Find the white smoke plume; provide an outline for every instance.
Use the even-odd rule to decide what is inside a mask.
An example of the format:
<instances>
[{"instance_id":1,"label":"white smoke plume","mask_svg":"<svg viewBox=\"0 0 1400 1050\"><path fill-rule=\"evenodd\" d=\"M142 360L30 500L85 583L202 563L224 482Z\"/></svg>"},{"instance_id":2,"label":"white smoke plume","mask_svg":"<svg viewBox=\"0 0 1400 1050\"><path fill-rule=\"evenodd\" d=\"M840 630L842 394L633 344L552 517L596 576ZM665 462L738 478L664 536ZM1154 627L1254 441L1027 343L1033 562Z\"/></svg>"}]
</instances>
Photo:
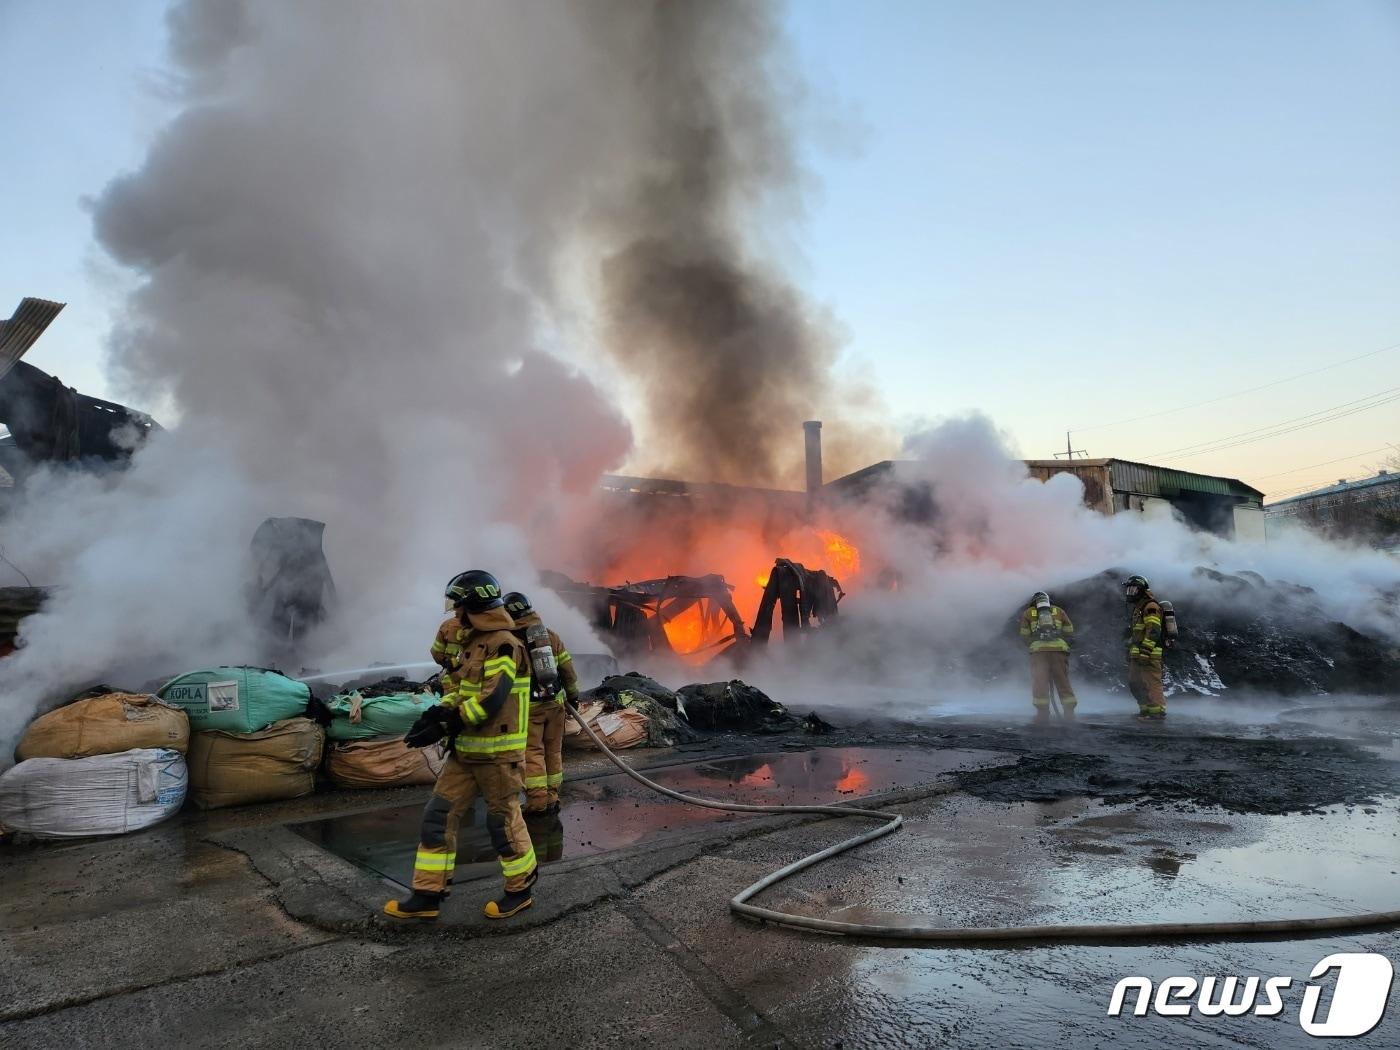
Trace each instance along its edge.
<instances>
[{"instance_id":1,"label":"white smoke plume","mask_svg":"<svg viewBox=\"0 0 1400 1050\"><path fill-rule=\"evenodd\" d=\"M612 147L585 86L607 59L564 5L193 0L172 7L168 22L180 110L154 142L141 168L112 182L94 206L98 242L141 280L114 332L109 357L122 389L136 405L168 398L179 418L116 480L57 474L34 486L7 531L8 555L54 592L45 610L24 624L23 649L0 668L4 707L0 754L38 705L61 700L64 687L115 678L121 684L214 661L245 662L251 653L243 603L248 538L263 516L296 515L327 521L326 551L346 607L313 662L424 659L448 576L472 565L495 570L508 586L533 591L552 619L586 637L583 621L537 587L524 527L549 518L629 452L630 432L617 407L573 366L548 353L543 284L563 231L571 228Z\"/></svg>"},{"instance_id":2,"label":"white smoke plume","mask_svg":"<svg viewBox=\"0 0 1400 1050\"><path fill-rule=\"evenodd\" d=\"M567 638L587 640L584 621L536 583L601 472L632 461L757 483L788 478L803 415L826 415L837 336L829 318L788 283L760 231L800 213L802 176L786 108L802 104L769 7L735 0L496 4L436 0L182 0L170 9L171 90L179 108L138 169L110 183L93 207L98 243L139 282L110 340L112 374L134 406L173 405L168 425L120 476L45 475L6 524L6 554L54 593L44 611L24 623L22 651L0 663L0 763L32 712L95 680L126 686L213 662L247 662L253 642L242 604L248 539L263 517L296 515L327 521L326 549L345 607L307 660L324 668L420 658L438 620L443 582L462 567L486 567L534 597ZM939 492L940 521L922 530L875 513L838 515L869 561L896 564L905 583L897 593L868 588L851 596L845 614L867 619L866 657L887 657L892 639L948 648L975 640L1032 590L1126 564L1181 589L1195 564L1214 563L1309 583L1353 625L1381 630L1394 616L1377 596L1396 581L1393 565L1310 541L1246 550L1203 538L1170 521L1099 517L1081 508L1075 481L1029 482L985 421L961 421L913 439L908 452ZM637 382L646 404L626 405L617 392L620 377ZM883 661L917 681L922 654ZM627 414L641 418L651 447L635 448ZM777 648L763 680L777 682L787 662ZM754 477L738 477L752 440ZM683 423L663 444L668 410ZM828 672L864 666L838 655Z\"/></svg>"},{"instance_id":3,"label":"white smoke plume","mask_svg":"<svg viewBox=\"0 0 1400 1050\"><path fill-rule=\"evenodd\" d=\"M950 709L999 707L1029 713L1024 684L988 686L968 656L998 640L1010 617L1039 589L1051 591L1113 568L1146 575L1159 595L1175 601L1179 614L1213 611L1242 599L1197 574L1198 566L1231 574L1247 571L1316 590L1308 599L1327 617L1383 640L1400 645L1400 561L1372 549L1331 543L1305 531L1270 536L1268 542L1237 541L1194 530L1165 508L1105 516L1085 506L1082 483L1065 473L1044 482L1033 479L1005 436L984 416L949 420L908 438L896 485L881 489L884 507L836 508L832 520L861 546L865 586L857 585L841 607L840 647L772 645L765 660L734 669L787 703L828 702L868 707L884 686L892 688L883 709L912 713L935 703ZM911 522L905 493L925 488L934 496L926 518ZM898 589L868 585L885 569L899 576Z\"/></svg>"},{"instance_id":4,"label":"white smoke plume","mask_svg":"<svg viewBox=\"0 0 1400 1050\"><path fill-rule=\"evenodd\" d=\"M574 501L627 459L734 473L740 447L759 474L776 475L793 466L778 431L822 410L837 340L829 318L786 282L761 231L800 212L801 174L788 120L802 93L783 54L774 7L741 1L597 0L572 5L371 0L176 0L169 9L169 92L177 110L136 170L113 180L93 205L97 242L138 284L112 334L108 358L115 385L134 406L169 406L168 426L116 481L54 475L36 486L6 535L9 554L54 591L44 611L24 625L24 649L0 669L6 703L0 752L34 709L95 678L141 679L207 662L249 660L250 630L241 620L248 536L264 516L297 516L326 521L325 547L345 608L306 658L320 667L419 658L440 614L440 590L451 573L475 564L532 593L562 631L586 641L584 621L537 585L535 556L569 531ZM677 404L685 425L642 454L624 417L619 369L641 382L628 414L653 422ZM652 348L667 362L658 372L640 367Z\"/></svg>"}]
</instances>

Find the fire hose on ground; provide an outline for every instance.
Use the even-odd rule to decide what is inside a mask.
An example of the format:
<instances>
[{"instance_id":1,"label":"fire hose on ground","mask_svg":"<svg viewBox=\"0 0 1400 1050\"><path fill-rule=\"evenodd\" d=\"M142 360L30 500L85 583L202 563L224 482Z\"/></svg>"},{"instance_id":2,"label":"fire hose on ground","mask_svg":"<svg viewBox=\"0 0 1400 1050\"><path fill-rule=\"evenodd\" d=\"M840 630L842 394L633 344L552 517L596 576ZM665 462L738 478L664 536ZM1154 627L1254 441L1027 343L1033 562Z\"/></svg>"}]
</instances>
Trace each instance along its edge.
<instances>
[{"instance_id":1,"label":"fire hose on ground","mask_svg":"<svg viewBox=\"0 0 1400 1050\"><path fill-rule=\"evenodd\" d=\"M571 704L566 704L569 714L596 745L623 774L645 787L664 796L697 807L725 812L782 815L808 814L841 817L860 817L881 821L881 825L809 855L762 878L735 895L728 904L733 913L746 919L828 934L876 940L974 945L979 942L1100 943L1146 940L1177 940L1184 941L1293 934L1400 926L1400 910L1314 918L1213 922L1012 926L1000 927L946 927L922 924L915 919L900 925L846 922L766 908L749 903L756 895L821 862L897 831L904 824L901 814L836 805L764 805L711 800L675 791L649 779L619 758ZM927 794L948 794L958 789L956 783L934 789Z\"/></svg>"}]
</instances>

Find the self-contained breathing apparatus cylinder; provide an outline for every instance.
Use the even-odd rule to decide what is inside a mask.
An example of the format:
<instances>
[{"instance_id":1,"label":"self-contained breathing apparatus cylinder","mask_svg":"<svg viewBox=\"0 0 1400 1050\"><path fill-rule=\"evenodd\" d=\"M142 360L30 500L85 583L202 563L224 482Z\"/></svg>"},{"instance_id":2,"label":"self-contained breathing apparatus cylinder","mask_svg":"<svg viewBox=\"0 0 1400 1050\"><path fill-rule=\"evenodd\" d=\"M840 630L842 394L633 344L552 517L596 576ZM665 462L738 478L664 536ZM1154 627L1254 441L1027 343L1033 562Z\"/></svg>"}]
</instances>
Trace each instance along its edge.
<instances>
[{"instance_id":1,"label":"self-contained breathing apparatus cylinder","mask_svg":"<svg viewBox=\"0 0 1400 1050\"><path fill-rule=\"evenodd\" d=\"M1172 649L1177 646L1178 636L1178 623L1172 603L1164 600L1159 600L1158 604L1161 610L1163 632L1162 630L1163 649Z\"/></svg>"},{"instance_id":2,"label":"self-contained breathing apparatus cylinder","mask_svg":"<svg viewBox=\"0 0 1400 1050\"><path fill-rule=\"evenodd\" d=\"M548 629L542 624L536 624L527 628L525 637L531 668L531 702L542 702L553 699L558 692L559 684L558 666L553 649Z\"/></svg>"},{"instance_id":3,"label":"self-contained breathing apparatus cylinder","mask_svg":"<svg viewBox=\"0 0 1400 1050\"><path fill-rule=\"evenodd\" d=\"M1058 632L1053 613L1053 608L1048 595L1043 593L1037 596L1035 607L1036 613L1036 633L1039 639L1048 639L1054 637Z\"/></svg>"}]
</instances>

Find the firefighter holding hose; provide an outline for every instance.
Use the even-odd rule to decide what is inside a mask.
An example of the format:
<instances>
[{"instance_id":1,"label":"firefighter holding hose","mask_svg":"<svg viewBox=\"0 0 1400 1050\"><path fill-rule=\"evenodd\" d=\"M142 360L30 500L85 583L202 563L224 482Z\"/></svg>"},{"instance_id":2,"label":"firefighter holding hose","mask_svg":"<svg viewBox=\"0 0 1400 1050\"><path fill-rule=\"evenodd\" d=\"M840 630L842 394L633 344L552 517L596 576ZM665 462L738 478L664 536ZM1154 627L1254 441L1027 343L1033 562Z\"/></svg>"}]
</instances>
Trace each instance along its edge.
<instances>
[{"instance_id":1,"label":"firefighter holding hose","mask_svg":"<svg viewBox=\"0 0 1400 1050\"><path fill-rule=\"evenodd\" d=\"M498 855L505 885L505 895L484 905L487 919L510 918L533 903L532 889L537 877L535 853L520 808L525 747L528 739L530 677L528 658L505 606L498 581L489 573L474 569L452 578L445 593L463 628L459 641L461 648L452 691L418 720L404 739L412 746L423 748L446 738L451 750L424 811L410 897L385 903L384 913L399 919L435 920L455 868L457 832L461 821L480 794L486 802L488 832Z\"/></svg>"},{"instance_id":2,"label":"firefighter holding hose","mask_svg":"<svg viewBox=\"0 0 1400 1050\"><path fill-rule=\"evenodd\" d=\"M532 680L528 741L525 762L526 816L558 813L559 793L563 778L563 738L566 719L565 698L577 707L579 697L578 680L571 655L556 632L546 627L526 596L518 591L505 595L505 608L517 625L517 635L526 646Z\"/></svg>"},{"instance_id":3,"label":"firefighter holding hose","mask_svg":"<svg viewBox=\"0 0 1400 1050\"><path fill-rule=\"evenodd\" d=\"M1074 720L1077 701L1068 673L1068 660L1074 625L1064 610L1053 604L1047 592L1040 591L1033 596L1029 605L1021 614L1019 630L1022 637L1028 643L1031 664L1032 700L1035 710L1035 724L1042 725L1049 722L1052 688L1058 693L1064 719L1070 721Z\"/></svg>"}]
</instances>

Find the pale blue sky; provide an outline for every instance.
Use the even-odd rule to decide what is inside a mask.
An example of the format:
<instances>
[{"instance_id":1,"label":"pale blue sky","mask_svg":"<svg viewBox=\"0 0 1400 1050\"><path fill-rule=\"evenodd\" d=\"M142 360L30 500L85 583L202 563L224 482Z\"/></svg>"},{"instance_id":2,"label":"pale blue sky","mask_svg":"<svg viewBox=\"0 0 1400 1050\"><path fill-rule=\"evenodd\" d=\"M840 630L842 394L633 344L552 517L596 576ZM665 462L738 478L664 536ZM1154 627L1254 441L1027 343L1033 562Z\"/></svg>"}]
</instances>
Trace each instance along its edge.
<instances>
[{"instance_id":1,"label":"pale blue sky","mask_svg":"<svg viewBox=\"0 0 1400 1050\"><path fill-rule=\"evenodd\" d=\"M1400 343L1400 5L1390 0L970 0L958 3L796 0L786 18L806 76L842 119L805 138L814 187L795 276L844 321L850 350L902 420L980 409L993 417L1030 456L1060 449L1066 427L1085 428L1226 395ZM96 254L81 199L133 164L167 111L159 95L163 1L0 0L0 124L13 155L0 168L0 313L29 293L72 304L30 358L88 392L105 392L98 359L115 287ZM1082 430L1075 443L1094 454L1150 459L1253 479L1275 493L1360 472L1390 440L1400 443L1400 402L1278 438L1191 458L1158 455L1400 387L1400 348L1298 381L1132 426ZM1343 456L1338 464L1269 477Z\"/></svg>"}]
</instances>

